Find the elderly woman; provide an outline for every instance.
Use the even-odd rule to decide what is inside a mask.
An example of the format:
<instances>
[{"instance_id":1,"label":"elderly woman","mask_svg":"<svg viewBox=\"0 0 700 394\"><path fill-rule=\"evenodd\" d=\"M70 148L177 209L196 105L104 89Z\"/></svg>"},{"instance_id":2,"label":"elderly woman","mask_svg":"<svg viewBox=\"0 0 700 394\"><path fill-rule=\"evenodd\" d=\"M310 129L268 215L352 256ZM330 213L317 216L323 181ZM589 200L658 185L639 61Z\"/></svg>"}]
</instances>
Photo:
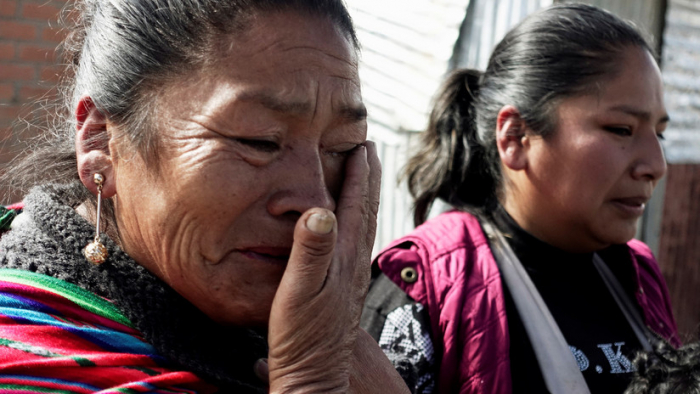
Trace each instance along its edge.
<instances>
[{"instance_id":1,"label":"elderly woman","mask_svg":"<svg viewBox=\"0 0 700 394\"><path fill-rule=\"evenodd\" d=\"M374 146L366 140L366 124L357 71L358 47L352 22L341 0L166 0L86 0L80 3L80 18L66 46L75 73L67 96L72 116L56 131L57 141L33 153L8 174L13 180L39 184L24 199L24 211L0 241L0 389L27 392L262 392L306 392L400 392L408 389L371 337L357 327L368 280L381 174Z\"/></svg>"}]
</instances>

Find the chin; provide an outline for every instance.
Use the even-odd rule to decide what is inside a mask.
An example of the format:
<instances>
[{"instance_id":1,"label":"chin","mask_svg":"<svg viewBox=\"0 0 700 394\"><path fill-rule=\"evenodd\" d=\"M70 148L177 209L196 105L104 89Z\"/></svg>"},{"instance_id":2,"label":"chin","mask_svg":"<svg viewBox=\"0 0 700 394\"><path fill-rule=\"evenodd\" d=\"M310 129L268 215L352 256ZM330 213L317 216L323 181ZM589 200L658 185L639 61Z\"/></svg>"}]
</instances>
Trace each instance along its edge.
<instances>
[{"instance_id":1,"label":"chin","mask_svg":"<svg viewBox=\"0 0 700 394\"><path fill-rule=\"evenodd\" d=\"M604 231L601 235L600 239L606 245L614 245L625 244L635 237L637 230L636 220L635 223L632 225L611 226Z\"/></svg>"}]
</instances>

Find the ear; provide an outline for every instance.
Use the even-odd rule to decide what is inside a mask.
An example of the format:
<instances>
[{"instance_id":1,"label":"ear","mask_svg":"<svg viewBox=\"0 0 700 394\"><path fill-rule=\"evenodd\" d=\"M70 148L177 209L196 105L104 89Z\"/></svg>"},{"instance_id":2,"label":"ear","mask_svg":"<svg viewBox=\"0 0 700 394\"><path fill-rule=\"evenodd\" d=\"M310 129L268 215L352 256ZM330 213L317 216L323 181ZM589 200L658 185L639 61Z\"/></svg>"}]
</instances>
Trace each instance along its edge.
<instances>
[{"instance_id":1,"label":"ear","mask_svg":"<svg viewBox=\"0 0 700 394\"><path fill-rule=\"evenodd\" d=\"M105 179L103 185L103 198L113 197L116 193L116 183L114 178L113 160L109 149L110 135L106 116L99 111L90 97L86 96L79 100L75 114L77 123L76 142L76 150L78 171L81 182L94 194L98 193L97 186L94 181L94 174L101 173Z\"/></svg>"},{"instance_id":2,"label":"ear","mask_svg":"<svg viewBox=\"0 0 700 394\"><path fill-rule=\"evenodd\" d=\"M528 143L525 124L521 117L517 108L511 105L505 105L499 112L497 116L497 120L496 141L501 161L508 168L514 171L522 170L527 168L527 153Z\"/></svg>"}]
</instances>

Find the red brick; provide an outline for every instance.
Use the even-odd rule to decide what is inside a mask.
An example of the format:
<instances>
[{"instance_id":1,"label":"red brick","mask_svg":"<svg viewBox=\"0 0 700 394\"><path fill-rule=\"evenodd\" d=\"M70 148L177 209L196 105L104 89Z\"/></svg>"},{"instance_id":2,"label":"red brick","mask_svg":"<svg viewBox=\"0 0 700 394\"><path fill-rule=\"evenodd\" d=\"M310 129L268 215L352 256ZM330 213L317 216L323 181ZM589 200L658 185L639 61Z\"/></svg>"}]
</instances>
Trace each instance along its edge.
<instances>
[{"instance_id":1,"label":"red brick","mask_svg":"<svg viewBox=\"0 0 700 394\"><path fill-rule=\"evenodd\" d=\"M41 35L41 40L54 43L60 43L66 37L69 32L66 28L55 26L57 27L48 27L44 28Z\"/></svg>"},{"instance_id":2,"label":"red brick","mask_svg":"<svg viewBox=\"0 0 700 394\"><path fill-rule=\"evenodd\" d=\"M56 58L56 52L53 46L49 47L36 45L25 45L19 47L19 59L23 61L34 62L48 62L53 63Z\"/></svg>"},{"instance_id":3,"label":"red brick","mask_svg":"<svg viewBox=\"0 0 700 394\"><path fill-rule=\"evenodd\" d=\"M64 67L56 65L46 66L41 69L39 78L40 82L54 83L59 81L64 72Z\"/></svg>"},{"instance_id":4,"label":"red brick","mask_svg":"<svg viewBox=\"0 0 700 394\"><path fill-rule=\"evenodd\" d=\"M0 0L0 16L13 16L16 14L17 4L17 0Z\"/></svg>"},{"instance_id":5,"label":"red brick","mask_svg":"<svg viewBox=\"0 0 700 394\"><path fill-rule=\"evenodd\" d=\"M20 22L13 22L4 20L0 22L0 37L5 38L23 40L34 40L37 36L37 28L32 24Z\"/></svg>"},{"instance_id":6,"label":"red brick","mask_svg":"<svg viewBox=\"0 0 700 394\"><path fill-rule=\"evenodd\" d=\"M12 147L8 150L8 145L13 145L9 143L5 144L3 145L5 145L5 149L3 149L0 153L0 163L6 164L13 160L14 159L23 151L22 147Z\"/></svg>"},{"instance_id":7,"label":"red brick","mask_svg":"<svg viewBox=\"0 0 700 394\"><path fill-rule=\"evenodd\" d=\"M18 80L31 80L35 78L35 72L34 67L27 65L0 64L0 81L3 80L15 81Z\"/></svg>"},{"instance_id":8,"label":"red brick","mask_svg":"<svg viewBox=\"0 0 700 394\"><path fill-rule=\"evenodd\" d=\"M12 84L8 83L0 83L0 102L7 101L11 100L14 96L14 87Z\"/></svg>"},{"instance_id":9,"label":"red brick","mask_svg":"<svg viewBox=\"0 0 700 394\"><path fill-rule=\"evenodd\" d=\"M12 137L12 129L8 126L3 126L5 127L0 127L0 142L4 142L8 140Z\"/></svg>"},{"instance_id":10,"label":"red brick","mask_svg":"<svg viewBox=\"0 0 700 394\"><path fill-rule=\"evenodd\" d=\"M29 86L22 86L19 91L19 99L24 102L44 97L52 89L49 87L44 87L31 85Z\"/></svg>"},{"instance_id":11,"label":"red brick","mask_svg":"<svg viewBox=\"0 0 700 394\"><path fill-rule=\"evenodd\" d=\"M15 45L12 43L0 43L0 60L7 60L14 59L15 55Z\"/></svg>"},{"instance_id":12,"label":"red brick","mask_svg":"<svg viewBox=\"0 0 700 394\"><path fill-rule=\"evenodd\" d=\"M5 124L7 126L13 121L19 117L22 113L22 107L18 105L6 105L0 104L0 122Z\"/></svg>"},{"instance_id":13,"label":"red brick","mask_svg":"<svg viewBox=\"0 0 700 394\"><path fill-rule=\"evenodd\" d=\"M57 20L60 12L60 9L52 5L41 2L43 3L31 4L25 4L22 9L22 15L24 18L44 21Z\"/></svg>"}]
</instances>

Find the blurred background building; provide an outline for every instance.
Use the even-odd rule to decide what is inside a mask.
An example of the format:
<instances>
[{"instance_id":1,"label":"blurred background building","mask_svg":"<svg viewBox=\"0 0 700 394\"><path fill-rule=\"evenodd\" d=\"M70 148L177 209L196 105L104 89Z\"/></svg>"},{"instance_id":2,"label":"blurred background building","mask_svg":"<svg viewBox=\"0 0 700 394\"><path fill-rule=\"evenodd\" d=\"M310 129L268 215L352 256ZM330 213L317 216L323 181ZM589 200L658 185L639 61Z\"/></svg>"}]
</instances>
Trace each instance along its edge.
<instances>
[{"instance_id":1,"label":"blurred background building","mask_svg":"<svg viewBox=\"0 0 700 394\"><path fill-rule=\"evenodd\" d=\"M383 183L376 250L412 229L411 202L404 183L398 183L397 178L419 133L426 125L432 97L447 72L458 67L484 69L492 49L508 30L530 13L559 1L555 0L346 0L356 24L363 49L360 72L365 100L369 110L369 135L378 145L383 167ZM645 214L638 237L651 246L658 258L670 289L681 333L689 339L696 337L700 326L700 297L696 290L700 289L700 0L584 0L632 21L651 38L659 53L666 92L666 103L671 119L664 146L669 168ZM25 140L40 134L46 122L44 107L45 99L51 96L63 68L54 48L65 35L58 20L59 11L68 0L0 0L0 169L27 146ZM1 202L8 203L22 197L10 191Z\"/></svg>"}]
</instances>

